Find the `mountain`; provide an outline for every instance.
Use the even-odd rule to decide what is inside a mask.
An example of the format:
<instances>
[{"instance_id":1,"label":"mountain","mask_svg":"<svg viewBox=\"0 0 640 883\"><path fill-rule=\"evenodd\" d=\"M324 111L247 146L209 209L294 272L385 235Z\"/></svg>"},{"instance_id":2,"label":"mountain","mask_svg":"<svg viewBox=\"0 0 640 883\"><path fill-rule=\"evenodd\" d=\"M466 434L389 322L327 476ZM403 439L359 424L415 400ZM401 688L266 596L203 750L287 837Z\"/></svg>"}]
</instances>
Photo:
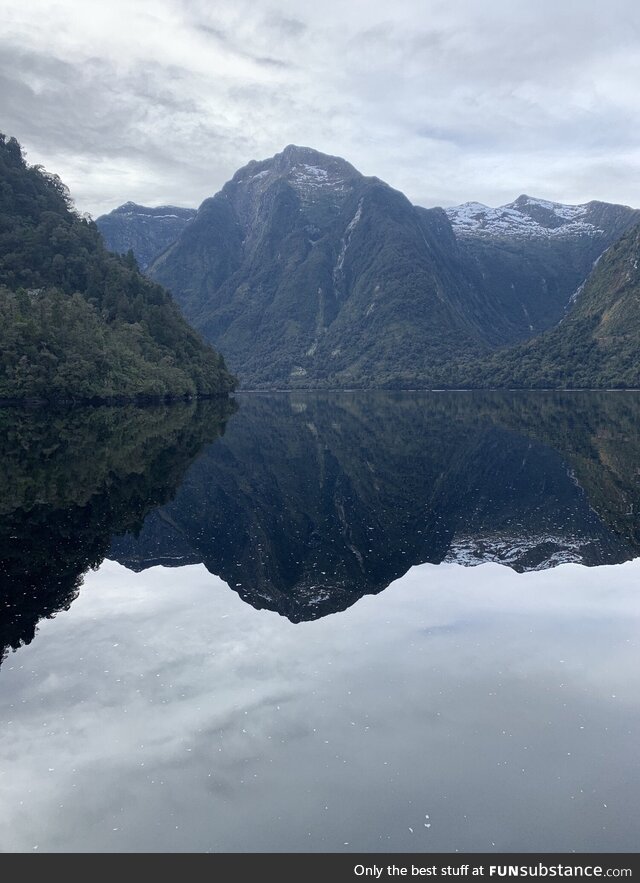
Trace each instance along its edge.
<instances>
[{"instance_id":1,"label":"mountain","mask_svg":"<svg viewBox=\"0 0 640 883\"><path fill-rule=\"evenodd\" d=\"M552 327L564 318L573 297L591 271L599 256L631 226L640 222L640 212L626 206L595 202L574 206L551 202L523 195L511 203L494 209L478 203L468 203L445 210L464 254L465 273L476 289L484 294L484 308L492 313L490 342L497 346L527 339Z\"/></svg>"},{"instance_id":2,"label":"mountain","mask_svg":"<svg viewBox=\"0 0 640 883\"><path fill-rule=\"evenodd\" d=\"M475 313L468 307L478 296L464 275L456 240L443 209L417 209L400 193L378 179L363 176L345 160L293 145L270 159L252 162L238 171L216 196L206 200L175 242L149 267L150 276L170 289L190 322L226 354L230 365L247 385L380 385L431 377L433 365L441 365L454 354L478 355L488 350L480 303Z\"/></svg>"},{"instance_id":3,"label":"mountain","mask_svg":"<svg viewBox=\"0 0 640 883\"><path fill-rule=\"evenodd\" d=\"M141 269L145 270L160 253L175 241L188 223L192 220L196 213L195 209L172 206L145 207L132 202L127 203L96 219L96 224L109 250L121 254L125 254L132 250Z\"/></svg>"},{"instance_id":4,"label":"mountain","mask_svg":"<svg viewBox=\"0 0 640 883\"><path fill-rule=\"evenodd\" d=\"M604 253L582 288L576 294L572 308L564 320L554 328L522 345L499 351L480 364L465 366L459 376L464 385L571 388L592 387L640 388L640 268L640 224L630 230Z\"/></svg>"},{"instance_id":5,"label":"mountain","mask_svg":"<svg viewBox=\"0 0 640 883\"><path fill-rule=\"evenodd\" d=\"M612 226L623 229L631 215L639 215L637 211L626 206L609 204L595 201L579 205L568 205L521 195L514 202L495 208L472 202L444 209L456 234L467 238L494 241L498 238L525 241L548 239L568 240L583 235L594 239L610 230Z\"/></svg>"},{"instance_id":6,"label":"mountain","mask_svg":"<svg viewBox=\"0 0 640 883\"><path fill-rule=\"evenodd\" d=\"M443 210L414 207L404 196L376 178L365 178L344 160L292 145L271 159L247 164L212 199L206 200L172 246L152 263L149 274L172 291L189 321L227 354L231 366L248 386L410 386L449 385L452 362L476 362L496 348L532 337L558 323L597 259L640 215L631 208L594 202L581 206L567 206L521 195L513 204L494 209L474 203Z\"/></svg>"},{"instance_id":7,"label":"mountain","mask_svg":"<svg viewBox=\"0 0 640 883\"><path fill-rule=\"evenodd\" d=\"M200 394L226 394L234 388L235 380L227 371L223 359L189 327L166 291L142 276L133 257L118 257L105 249L96 225L74 212L68 192L59 179L36 166L28 167L17 140L0 135L0 399L62 399L85 400L142 397L189 396Z\"/></svg>"},{"instance_id":8,"label":"mountain","mask_svg":"<svg viewBox=\"0 0 640 883\"><path fill-rule=\"evenodd\" d=\"M189 322L224 353L246 387L424 387L502 383L491 354L549 331L571 313L579 292L600 256L630 228L640 222L640 212L626 206L595 202L572 206L523 195L498 209L472 202L442 210L413 206L405 196L376 178L365 177L345 160L292 144L270 159L252 162L238 171L216 196L206 200L173 242L149 265L148 275L171 290ZM145 242L123 233L120 245L141 248Z\"/></svg>"}]
</instances>

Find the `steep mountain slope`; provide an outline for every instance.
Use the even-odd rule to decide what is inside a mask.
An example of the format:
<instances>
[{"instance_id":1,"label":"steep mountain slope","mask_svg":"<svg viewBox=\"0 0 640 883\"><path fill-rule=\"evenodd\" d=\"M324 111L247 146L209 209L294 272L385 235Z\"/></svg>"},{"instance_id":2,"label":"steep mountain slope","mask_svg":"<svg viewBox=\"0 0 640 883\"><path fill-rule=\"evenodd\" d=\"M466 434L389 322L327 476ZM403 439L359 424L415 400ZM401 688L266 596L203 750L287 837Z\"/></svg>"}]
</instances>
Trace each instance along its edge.
<instances>
[{"instance_id":1,"label":"steep mountain slope","mask_svg":"<svg viewBox=\"0 0 640 883\"><path fill-rule=\"evenodd\" d=\"M0 135L0 399L103 399L117 397L228 394L236 380L227 372L223 359L187 325L167 292L141 275L134 261L111 254L104 247L94 224L78 216L61 181L38 167L27 167L17 140Z\"/></svg>"},{"instance_id":2,"label":"steep mountain slope","mask_svg":"<svg viewBox=\"0 0 640 883\"><path fill-rule=\"evenodd\" d=\"M484 327L468 306L477 295L464 277L451 227L443 210L417 210L403 195L377 179L364 177L344 160L291 145L271 159L247 164L216 196L205 201L181 235L150 267L150 276L170 288L190 322L227 355L231 367L247 385L375 385L431 378L433 368L456 354L480 354L486 350Z\"/></svg>"},{"instance_id":3,"label":"steep mountain slope","mask_svg":"<svg viewBox=\"0 0 640 883\"><path fill-rule=\"evenodd\" d=\"M564 317L572 297L585 280L599 256L631 226L640 222L640 212L626 206L595 202L574 206L551 202L522 195L512 203L493 209L475 202L445 209L465 257L465 272L476 288L485 295L484 309L492 314L490 341L497 345L523 340L554 326Z\"/></svg>"},{"instance_id":4,"label":"steep mountain slope","mask_svg":"<svg viewBox=\"0 0 640 883\"><path fill-rule=\"evenodd\" d=\"M176 240L187 224L192 220L196 213L195 209L170 206L148 207L139 205L133 202L128 202L107 214L97 217L96 223L108 249L119 254L124 254L132 250L141 269L145 270L160 253Z\"/></svg>"},{"instance_id":5,"label":"steep mountain slope","mask_svg":"<svg viewBox=\"0 0 640 883\"><path fill-rule=\"evenodd\" d=\"M460 372L460 380L466 384L524 387L633 387L640 388L640 268L640 225L628 232L604 254L579 293L569 314L557 327L519 346L498 352L481 365L470 366Z\"/></svg>"}]
</instances>

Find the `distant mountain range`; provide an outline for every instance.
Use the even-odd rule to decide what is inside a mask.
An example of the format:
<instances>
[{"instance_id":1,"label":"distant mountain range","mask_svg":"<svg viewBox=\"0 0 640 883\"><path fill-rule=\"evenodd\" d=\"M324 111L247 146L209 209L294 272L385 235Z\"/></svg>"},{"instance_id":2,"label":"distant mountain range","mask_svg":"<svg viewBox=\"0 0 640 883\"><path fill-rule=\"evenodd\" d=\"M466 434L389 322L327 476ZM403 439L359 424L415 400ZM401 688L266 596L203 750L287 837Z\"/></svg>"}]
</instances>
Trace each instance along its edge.
<instances>
[{"instance_id":1,"label":"distant mountain range","mask_svg":"<svg viewBox=\"0 0 640 883\"><path fill-rule=\"evenodd\" d=\"M130 203L96 220L108 246L119 252L131 249L151 277L170 289L188 321L223 353L246 387L338 387L639 385L634 373L618 361L607 334L586 335L595 347L582 371L575 371L576 332L582 340L584 325L572 317L582 315L584 294L590 292L590 323L602 304L620 303L605 260L596 287L585 283L601 255L640 221L640 212L626 206L595 202L572 207L523 195L510 204L495 209L474 202L446 209L418 207L379 179L363 176L345 160L292 144L271 159L250 162L196 212L166 206L150 209ZM634 297L625 296L619 313L629 319L624 351L640 344L634 328L640 312ZM623 240L633 262L635 238Z\"/></svg>"},{"instance_id":2,"label":"distant mountain range","mask_svg":"<svg viewBox=\"0 0 640 883\"><path fill-rule=\"evenodd\" d=\"M612 206L606 203L592 202L581 205L567 205L534 198L523 194L513 202L496 208L473 202L445 209L456 233L469 238L494 239L498 237L526 240L546 237L569 239L584 235L595 237L605 232L601 226L616 220L605 213L612 208L623 209L623 216L628 214L623 206Z\"/></svg>"},{"instance_id":3,"label":"distant mountain range","mask_svg":"<svg viewBox=\"0 0 640 883\"><path fill-rule=\"evenodd\" d=\"M99 228L110 250L123 254L133 250L141 270L145 270L160 253L175 241L196 214L196 209L168 206L160 206L153 208L138 205L133 202L128 202L106 215L101 216L98 220Z\"/></svg>"},{"instance_id":4,"label":"distant mountain range","mask_svg":"<svg viewBox=\"0 0 640 883\"><path fill-rule=\"evenodd\" d=\"M552 327L563 319L601 254L631 226L640 222L640 212L624 206L595 202L574 206L551 202L522 195L512 203L496 208L469 203L445 210L467 259L465 269L475 288L485 293L485 304L497 307L493 312L494 333L490 341L497 346L527 339Z\"/></svg>"}]
</instances>

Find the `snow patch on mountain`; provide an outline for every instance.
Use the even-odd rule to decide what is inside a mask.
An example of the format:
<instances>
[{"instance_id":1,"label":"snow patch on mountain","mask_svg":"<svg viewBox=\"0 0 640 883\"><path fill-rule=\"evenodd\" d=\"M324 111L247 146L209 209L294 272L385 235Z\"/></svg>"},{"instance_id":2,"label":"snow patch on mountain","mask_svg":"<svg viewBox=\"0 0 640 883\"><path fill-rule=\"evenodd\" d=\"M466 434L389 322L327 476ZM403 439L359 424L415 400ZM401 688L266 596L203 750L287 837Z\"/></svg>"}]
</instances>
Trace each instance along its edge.
<instances>
[{"instance_id":1,"label":"snow patch on mountain","mask_svg":"<svg viewBox=\"0 0 640 883\"><path fill-rule=\"evenodd\" d=\"M344 177L321 167L304 163L299 163L292 168L289 174L289 179L296 190L305 201L311 202L316 199L318 195L326 193L331 194L334 198L344 196L346 190Z\"/></svg>"},{"instance_id":2,"label":"snow patch on mountain","mask_svg":"<svg viewBox=\"0 0 640 883\"><path fill-rule=\"evenodd\" d=\"M596 235L604 232L588 220L591 208L590 204L576 205L566 205L521 195L515 202L494 208L477 202L469 202L458 206L446 208L445 211L456 233L462 236L482 236L489 237L502 236L522 238L543 237L565 237L579 235Z\"/></svg>"},{"instance_id":3,"label":"snow patch on mountain","mask_svg":"<svg viewBox=\"0 0 640 883\"><path fill-rule=\"evenodd\" d=\"M196 213L196 209L176 207L169 205L162 205L155 207L144 206L131 201L128 201L110 212L110 216L115 216L129 218L133 217L138 218L151 218L155 219L176 218L181 219L194 217Z\"/></svg>"},{"instance_id":4,"label":"snow patch on mountain","mask_svg":"<svg viewBox=\"0 0 640 883\"><path fill-rule=\"evenodd\" d=\"M128 216L134 216L138 218L152 218L155 220L171 218L174 219L182 217L177 214L172 213L168 214L159 214L140 212L133 212L129 213L123 213L125 217Z\"/></svg>"},{"instance_id":5,"label":"snow patch on mountain","mask_svg":"<svg viewBox=\"0 0 640 883\"><path fill-rule=\"evenodd\" d=\"M306 180L310 179L314 180L319 185L327 182L329 176L328 171L319 167L303 163L294 170L294 175L302 178Z\"/></svg>"}]
</instances>

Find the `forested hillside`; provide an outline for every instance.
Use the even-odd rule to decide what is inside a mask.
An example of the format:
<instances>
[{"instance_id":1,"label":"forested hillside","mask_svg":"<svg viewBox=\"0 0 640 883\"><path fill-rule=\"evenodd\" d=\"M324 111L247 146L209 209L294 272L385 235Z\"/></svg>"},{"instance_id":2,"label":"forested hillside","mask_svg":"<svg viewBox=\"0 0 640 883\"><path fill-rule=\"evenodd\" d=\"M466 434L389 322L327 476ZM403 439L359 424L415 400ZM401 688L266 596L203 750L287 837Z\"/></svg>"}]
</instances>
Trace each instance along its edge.
<instances>
[{"instance_id":1,"label":"forested hillside","mask_svg":"<svg viewBox=\"0 0 640 883\"><path fill-rule=\"evenodd\" d=\"M74 211L67 189L57 177L36 166L27 166L18 141L0 134L0 399L97 399L227 394L236 385L223 360L183 319L167 291L142 276L132 255L121 257L106 251L95 224Z\"/></svg>"}]
</instances>

